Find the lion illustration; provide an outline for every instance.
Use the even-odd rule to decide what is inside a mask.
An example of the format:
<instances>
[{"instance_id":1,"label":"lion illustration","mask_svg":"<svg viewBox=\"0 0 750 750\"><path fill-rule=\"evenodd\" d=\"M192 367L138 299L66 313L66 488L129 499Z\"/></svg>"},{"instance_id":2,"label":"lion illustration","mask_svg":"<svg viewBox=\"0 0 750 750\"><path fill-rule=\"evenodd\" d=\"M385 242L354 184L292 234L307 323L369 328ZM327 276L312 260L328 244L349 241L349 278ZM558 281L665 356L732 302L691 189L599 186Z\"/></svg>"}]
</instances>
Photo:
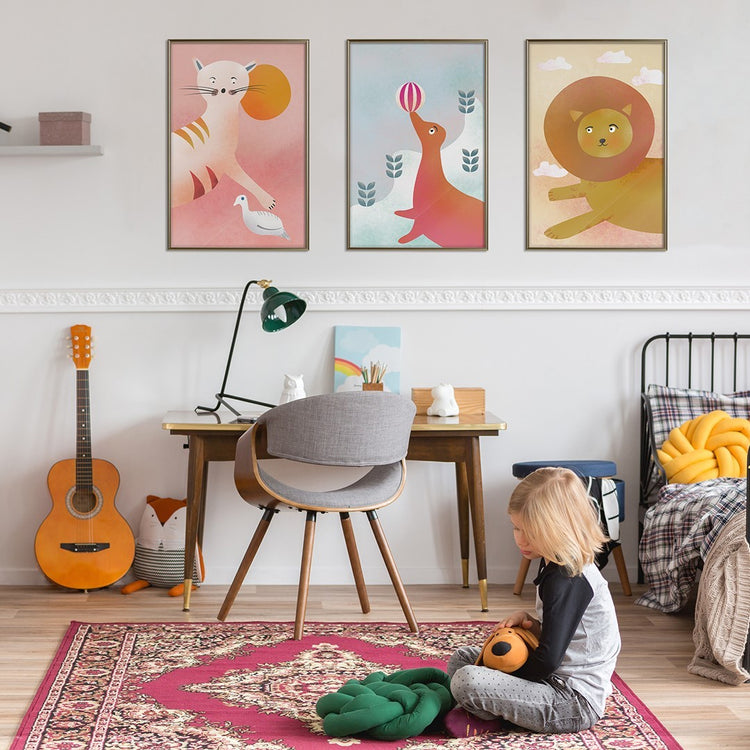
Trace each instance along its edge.
<instances>
[{"instance_id":1,"label":"lion illustration","mask_svg":"<svg viewBox=\"0 0 750 750\"><path fill-rule=\"evenodd\" d=\"M627 229L655 233L663 232L663 158L646 158L656 130L654 116L646 99L631 86L617 79L599 76L582 78L564 88L551 102L545 115L544 132L549 148L561 165L581 181L577 184L551 189L547 197L553 201L585 197L591 210L549 227L544 234L551 239L562 239L574 236L602 222L606 221Z\"/></svg>"}]
</instances>

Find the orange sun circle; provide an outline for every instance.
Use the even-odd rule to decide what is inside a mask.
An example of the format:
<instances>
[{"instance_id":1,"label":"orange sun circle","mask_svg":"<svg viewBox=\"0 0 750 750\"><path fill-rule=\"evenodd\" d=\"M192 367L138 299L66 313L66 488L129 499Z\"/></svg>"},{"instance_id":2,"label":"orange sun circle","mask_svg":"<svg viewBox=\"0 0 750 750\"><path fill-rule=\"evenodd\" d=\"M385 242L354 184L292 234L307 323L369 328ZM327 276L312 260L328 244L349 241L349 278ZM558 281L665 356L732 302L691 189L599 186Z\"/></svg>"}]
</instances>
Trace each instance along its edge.
<instances>
[{"instance_id":1,"label":"orange sun circle","mask_svg":"<svg viewBox=\"0 0 750 750\"><path fill-rule=\"evenodd\" d=\"M288 106L291 96L291 86L285 74L274 65L262 64L253 68L249 73L249 87L242 99L241 103L247 114L255 119L264 120L271 119L281 114Z\"/></svg>"}]
</instances>

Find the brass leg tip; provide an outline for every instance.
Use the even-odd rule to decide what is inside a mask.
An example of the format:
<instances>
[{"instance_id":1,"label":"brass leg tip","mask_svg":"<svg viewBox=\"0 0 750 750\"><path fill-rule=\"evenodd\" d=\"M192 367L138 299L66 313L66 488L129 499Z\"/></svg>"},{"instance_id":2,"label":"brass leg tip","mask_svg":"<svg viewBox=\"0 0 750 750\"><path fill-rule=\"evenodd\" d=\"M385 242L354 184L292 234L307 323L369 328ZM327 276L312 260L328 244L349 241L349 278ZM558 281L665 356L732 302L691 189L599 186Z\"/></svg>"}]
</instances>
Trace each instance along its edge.
<instances>
[{"instance_id":1,"label":"brass leg tip","mask_svg":"<svg viewBox=\"0 0 750 750\"><path fill-rule=\"evenodd\" d=\"M487 584L487 580L482 578L479 582L479 587L481 606L481 611L485 612L489 611L488 607Z\"/></svg>"},{"instance_id":2,"label":"brass leg tip","mask_svg":"<svg viewBox=\"0 0 750 750\"><path fill-rule=\"evenodd\" d=\"M461 562L462 574L462 588L469 588L469 563L468 559L462 558Z\"/></svg>"}]
</instances>

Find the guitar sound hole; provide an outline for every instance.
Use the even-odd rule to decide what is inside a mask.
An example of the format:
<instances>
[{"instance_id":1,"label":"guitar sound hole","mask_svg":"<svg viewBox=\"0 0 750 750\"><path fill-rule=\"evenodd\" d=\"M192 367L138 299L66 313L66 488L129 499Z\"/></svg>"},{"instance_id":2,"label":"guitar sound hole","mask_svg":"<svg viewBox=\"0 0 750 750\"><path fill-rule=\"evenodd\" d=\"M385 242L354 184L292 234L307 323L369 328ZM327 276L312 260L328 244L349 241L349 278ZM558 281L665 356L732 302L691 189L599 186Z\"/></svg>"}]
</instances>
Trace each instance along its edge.
<instances>
[{"instance_id":1,"label":"guitar sound hole","mask_svg":"<svg viewBox=\"0 0 750 750\"><path fill-rule=\"evenodd\" d=\"M95 486L89 489L81 490L73 486L69 491L66 498L66 506L71 515L79 519L84 519L89 518L97 514L101 509L103 505L103 497L100 490Z\"/></svg>"},{"instance_id":2,"label":"guitar sound hole","mask_svg":"<svg viewBox=\"0 0 750 750\"><path fill-rule=\"evenodd\" d=\"M93 491L76 490L73 499L73 506L79 513L86 514L90 513L96 506L96 497Z\"/></svg>"}]
</instances>

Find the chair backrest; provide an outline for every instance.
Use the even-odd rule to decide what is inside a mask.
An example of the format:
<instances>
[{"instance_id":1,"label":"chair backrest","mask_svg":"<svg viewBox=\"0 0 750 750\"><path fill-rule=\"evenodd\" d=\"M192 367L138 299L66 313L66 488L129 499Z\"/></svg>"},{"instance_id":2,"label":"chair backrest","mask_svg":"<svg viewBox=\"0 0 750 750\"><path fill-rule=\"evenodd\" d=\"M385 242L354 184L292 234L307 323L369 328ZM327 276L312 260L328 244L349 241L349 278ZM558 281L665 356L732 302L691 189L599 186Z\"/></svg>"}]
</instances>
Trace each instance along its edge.
<instances>
[{"instance_id":1,"label":"chair backrest","mask_svg":"<svg viewBox=\"0 0 750 750\"><path fill-rule=\"evenodd\" d=\"M271 455L303 462L336 466L371 466L391 464L400 461L407 453L409 438L415 412L415 404L410 400L394 393L350 391L309 397L293 401L276 407L263 414L258 421L259 426L264 424L267 432L267 449Z\"/></svg>"}]
</instances>

